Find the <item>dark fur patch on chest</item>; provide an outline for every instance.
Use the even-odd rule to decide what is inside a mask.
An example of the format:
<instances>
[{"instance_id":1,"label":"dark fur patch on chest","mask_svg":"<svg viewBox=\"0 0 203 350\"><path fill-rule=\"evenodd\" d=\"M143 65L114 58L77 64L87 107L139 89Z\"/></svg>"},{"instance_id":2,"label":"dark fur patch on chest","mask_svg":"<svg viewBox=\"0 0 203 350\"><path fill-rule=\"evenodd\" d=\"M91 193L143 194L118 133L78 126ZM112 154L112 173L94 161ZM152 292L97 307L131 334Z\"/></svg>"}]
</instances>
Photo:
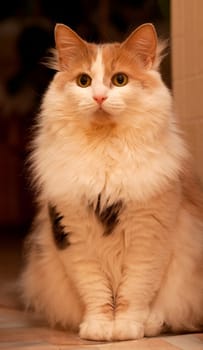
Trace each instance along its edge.
<instances>
[{"instance_id":1,"label":"dark fur patch on chest","mask_svg":"<svg viewBox=\"0 0 203 350\"><path fill-rule=\"evenodd\" d=\"M56 207L49 204L48 207L49 215L51 223L54 240L57 247L58 248L62 250L63 249L64 249L70 245L69 238L69 232L66 232L65 230L65 226L63 226L61 222L63 218L63 217L58 211L57 213Z\"/></svg>"},{"instance_id":2,"label":"dark fur patch on chest","mask_svg":"<svg viewBox=\"0 0 203 350\"><path fill-rule=\"evenodd\" d=\"M101 195L99 195L98 198L97 205L95 211L95 213L98 219L100 220L104 227L104 235L106 236L112 233L114 229L119 222L119 215L123 206L122 201L119 201L114 203L109 206L106 207L101 210Z\"/></svg>"}]
</instances>

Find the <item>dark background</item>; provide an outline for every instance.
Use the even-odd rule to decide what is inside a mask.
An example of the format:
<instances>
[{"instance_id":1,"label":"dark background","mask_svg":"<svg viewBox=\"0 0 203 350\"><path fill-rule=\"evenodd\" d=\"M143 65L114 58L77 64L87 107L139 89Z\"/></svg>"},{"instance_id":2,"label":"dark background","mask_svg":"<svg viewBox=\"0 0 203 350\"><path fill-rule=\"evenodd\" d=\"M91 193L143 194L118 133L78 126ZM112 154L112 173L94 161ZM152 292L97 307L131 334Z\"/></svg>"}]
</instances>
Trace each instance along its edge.
<instances>
[{"instance_id":1,"label":"dark background","mask_svg":"<svg viewBox=\"0 0 203 350\"><path fill-rule=\"evenodd\" d=\"M50 0L20 0L18 1L5 1L0 13L0 244L2 245L6 238L10 243L16 236L24 237L30 226L35 211L32 191L30 187L26 161L28 154L29 142L32 133L32 129L43 93L54 73L41 63L47 54L49 48L54 46L53 30L56 23L63 23L68 25L84 38L90 41L121 41L137 26L146 22L153 22L160 36L164 38L170 38L170 27L169 0L102 0L98 1L94 0L59 0L51 2ZM164 79L167 85L171 87L170 62L170 48L169 55L165 58L162 68Z\"/></svg>"}]
</instances>

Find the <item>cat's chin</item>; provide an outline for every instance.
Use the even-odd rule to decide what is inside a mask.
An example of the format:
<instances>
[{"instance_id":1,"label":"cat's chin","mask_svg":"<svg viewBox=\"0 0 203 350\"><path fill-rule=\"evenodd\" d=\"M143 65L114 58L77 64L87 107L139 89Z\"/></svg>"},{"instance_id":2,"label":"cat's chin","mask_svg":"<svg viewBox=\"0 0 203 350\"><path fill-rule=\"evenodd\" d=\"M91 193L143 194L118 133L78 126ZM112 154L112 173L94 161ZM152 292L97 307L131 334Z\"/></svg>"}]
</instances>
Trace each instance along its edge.
<instances>
[{"instance_id":1,"label":"cat's chin","mask_svg":"<svg viewBox=\"0 0 203 350\"><path fill-rule=\"evenodd\" d=\"M94 122L92 123L100 125L107 124L114 124L116 123L115 118L113 115L102 109L98 109L91 117L91 122Z\"/></svg>"}]
</instances>

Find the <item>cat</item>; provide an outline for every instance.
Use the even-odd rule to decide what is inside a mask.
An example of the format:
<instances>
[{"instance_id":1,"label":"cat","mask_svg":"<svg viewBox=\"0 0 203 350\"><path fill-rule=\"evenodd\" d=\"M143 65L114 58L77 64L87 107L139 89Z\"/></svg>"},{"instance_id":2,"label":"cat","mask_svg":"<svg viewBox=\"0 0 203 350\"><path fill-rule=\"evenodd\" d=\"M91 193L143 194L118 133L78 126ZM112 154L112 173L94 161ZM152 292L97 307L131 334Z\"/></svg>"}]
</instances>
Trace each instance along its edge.
<instances>
[{"instance_id":1,"label":"cat","mask_svg":"<svg viewBox=\"0 0 203 350\"><path fill-rule=\"evenodd\" d=\"M79 332L80 338L103 341L113 341L137 339L147 336L154 336L169 330L175 332L199 330L203 324L203 200L199 182L193 172L192 158L174 112L172 94L163 82L159 69L162 55L162 46L152 23L146 23L137 28L121 43L100 44L88 43L70 28L58 23L55 28L56 54L52 65L57 71L44 96L33 139L30 159L33 181L37 193L38 213L34 221L31 235L27 239L26 247L27 257L21 278L22 297L26 307L31 307L46 318L52 326L57 325Z\"/></svg>"}]
</instances>

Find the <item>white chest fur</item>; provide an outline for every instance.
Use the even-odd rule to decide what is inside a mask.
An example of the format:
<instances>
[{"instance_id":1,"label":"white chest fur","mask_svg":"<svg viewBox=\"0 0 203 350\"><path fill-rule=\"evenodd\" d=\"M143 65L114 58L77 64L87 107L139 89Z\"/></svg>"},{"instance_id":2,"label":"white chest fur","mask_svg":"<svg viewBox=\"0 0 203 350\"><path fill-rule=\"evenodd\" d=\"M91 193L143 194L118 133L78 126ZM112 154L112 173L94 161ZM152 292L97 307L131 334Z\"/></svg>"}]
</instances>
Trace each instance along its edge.
<instances>
[{"instance_id":1,"label":"white chest fur","mask_svg":"<svg viewBox=\"0 0 203 350\"><path fill-rule=\"evenodd\" d=\"M59 198L72 201L77 201L83 198L93 202L101 192L105 201L109 201L109 204L118 200L145 200L151 196L157 191L168 181L174 178L180 170L180 160L184 152L184 146L178 137L175 135L170 140L167 145L145 146L137 148L132 146L132 143L125 142L119 139L112 139L111 142L100 142L96 144L86 144L79 140L75 141L71 140L67 143L62 141L57 144L50 143L37 148L36 155L36 167L39 179L43 186L44 194L50 199L54 199Z\"/></svg>"}]
</instances>

